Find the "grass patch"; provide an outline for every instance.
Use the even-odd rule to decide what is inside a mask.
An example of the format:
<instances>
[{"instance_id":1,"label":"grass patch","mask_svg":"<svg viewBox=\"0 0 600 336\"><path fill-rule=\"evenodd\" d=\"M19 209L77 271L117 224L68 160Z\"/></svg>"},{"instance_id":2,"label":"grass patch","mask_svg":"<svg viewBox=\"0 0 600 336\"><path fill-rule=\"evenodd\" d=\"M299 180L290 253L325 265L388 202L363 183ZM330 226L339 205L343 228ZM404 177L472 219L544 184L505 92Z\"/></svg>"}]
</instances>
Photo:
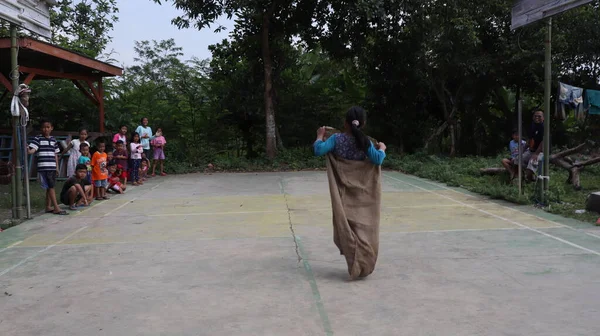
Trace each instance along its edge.
<instances>
[{"instance_id":1,"label":"grass patch","mask_svg":"<svg viewBox=\"0 0 600 336\"><path fill-rule=\"evenodd\" d=\"M493 167L501 167L501 156L495 158L483 157L447 158L422 154L412 154L414 155L396 156L392 155L387 158L384 167L400 171L417 176L445 183L450 186L463 188L470 191L489 196L494 199L501 199L520 204L536 204L539 193L535 188L535 183L524 183L524 195L519 195L517 184L508 184L508 176L481 176L479 172L480 168ZM596 222L600 214L587 212L583 214L575 214L576 210L584 209L588 193L600 190L600 165L590 167L581 174L582 191L577 191L570 185L566 183L568 173L564 170L551 166L550 173L550 187L548 193L551 206L544 208L548 212L592 223Z\"/></svg>"},{"instance_id":2,"label":"grass patch","mask_svg":"<svg viewBox=\"0 0 600 336\"><path fill-rule=\"evenodd\" d=\"M12 216L11 185L0 185L0 228L4 230L8 228L19 224L19 222L10 221ZM32 214L39 213L45 209L45 192L36 181L30 181L31 209ZM58 197L65 181L57 181L55 188Z\"/></svg>"}]
</instances>

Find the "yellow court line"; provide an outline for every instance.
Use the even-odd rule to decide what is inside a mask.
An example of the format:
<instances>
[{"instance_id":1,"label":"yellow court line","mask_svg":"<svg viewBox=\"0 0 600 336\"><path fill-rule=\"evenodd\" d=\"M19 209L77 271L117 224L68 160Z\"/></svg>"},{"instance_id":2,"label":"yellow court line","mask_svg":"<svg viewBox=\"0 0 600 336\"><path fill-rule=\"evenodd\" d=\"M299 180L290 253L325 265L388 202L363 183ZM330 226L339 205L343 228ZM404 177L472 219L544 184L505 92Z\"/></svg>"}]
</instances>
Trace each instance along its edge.
<instances>
[{"instance_id":1,"label":"yellow court line","mask_svg":"<svg viewBox=\"0 0 600 336\"><path fill-rule=\"evenodd\" d=\"M594 254L600 256L600 252L584 247L562 238L553 235L528 226L526 225L501 216L492 213L461 201L453 198L449 196L430 190L429 190L399 179L386 174L384 176L397 181L404 184L411 186L441 197L472 208L482 213L486 214L513 224L558 241L576 248L580 249L589 253Z\"/></svg>"},{"instance_id":2,"label":"yellow court line","mask_svg":"<svg viewBox=\"0 0 600 336\"><path fill-rule=\"evenodd\" d=\"M544 218L534 214L528 213L519 209L494 202L486 200L483 200L485 203L498 206L516 212L547 222L552 223L560 227L579 232L600 239L600 236L584 231L574 228L568 225L563 224L549 219ZM461 195L466 196L475 197L460 191L455 190L441 184L418 178L413 176L406 175L415 180L418 180L425 183L448 190ZM387 175L388 177L392 178L391 176Z\"/></svg>"}]
</instances>

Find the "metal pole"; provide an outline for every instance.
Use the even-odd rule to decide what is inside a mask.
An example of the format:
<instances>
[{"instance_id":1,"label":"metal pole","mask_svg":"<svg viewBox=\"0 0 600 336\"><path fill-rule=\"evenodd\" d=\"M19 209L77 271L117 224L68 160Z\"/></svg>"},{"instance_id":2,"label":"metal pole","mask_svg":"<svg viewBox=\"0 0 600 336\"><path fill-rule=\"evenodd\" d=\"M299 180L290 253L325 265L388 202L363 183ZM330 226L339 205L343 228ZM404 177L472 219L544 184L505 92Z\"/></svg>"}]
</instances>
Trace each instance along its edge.
<instances>
[{"instance_id":1,"label":"metal pole","mask_svg":"<svg viewBox=\"0 0 600 336\"><path fill-rule=\"evenodd\" d=\"M13 199L15 206L15 214L14 218L19 219L23 218L22 211L23 213L22 202L23 195L22 186L22 168L21 161L19 157L21 152L21 142L17 135L17 130L19 126L19 116L13 116L13 149L15 161L15 198ZM18 94L19 80L18 56L17 35L17 28L15 25L11 25L10 29L11 45L11 69L10 76L12 81L13 95Z\"/></svg>"},{"instance_id":2,"label":"metal pole","mask_svg":"<svg viewBox=\"0 0 600 336\"><path fill-rule=\"evenodd\" d=\"M549 183L550 145L551 140L550 137L550 126L551 122L550 111L551 106L550 102L551 96L551 54L552 34L551 36L552 28L552 18L549 18L547 22L547 26L545 46L545 90L544 88L545 98L544 139L543 144L544 142L543 155L544 153L543 175L545 176L541 183L543 184L542 193L543 193L549 189ZM546 198L542 198L546 204Z\"/></svg>"},{"instance_id":3,"label":"metal pole","mask_svg":"<svg viewBox=\"0 0 600 336\"><path fill-rule=\"evenodd\" d=\"M522 195L522 156L523 148L521 144L522 140L522 100L518 100L518 150L519 148L518 155L518 181L519 195Z\"/></svg>"},{"instance_id":4,"label":"metal pole","mask_svg":"<svg viewBox=\"0 0 600 336\"><path fill-rule=\"evenodd\" d=\"M25 188L26 205L26 209L27 219L31 219L31 210L30 193L29 178L28 155L26 150L27 146L27 126L22 124L22 145L24 157L23 158L23 172Z\"/></svg>"}]
</instances>

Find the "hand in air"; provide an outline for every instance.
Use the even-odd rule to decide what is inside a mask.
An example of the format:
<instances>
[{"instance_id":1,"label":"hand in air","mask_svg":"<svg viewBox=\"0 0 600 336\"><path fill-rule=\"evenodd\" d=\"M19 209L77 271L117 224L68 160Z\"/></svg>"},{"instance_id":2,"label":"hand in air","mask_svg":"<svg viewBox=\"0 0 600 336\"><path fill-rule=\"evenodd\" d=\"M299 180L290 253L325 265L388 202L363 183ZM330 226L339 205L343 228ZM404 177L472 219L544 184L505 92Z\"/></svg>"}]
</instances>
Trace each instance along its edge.
<instances>
[{"instance_id":1,"label":"hand in air","mask_svg":"<svg viewBox=\"0 0 600 336\"><path fill-rule=\"evenodd\" d=\"M317 138L321 139L325 136L326 132L326 128L324 126L319 128L318 127L317 134Z\"/></svg>"},{"instance_id":2,"label":"hand in air","mask_svg":"<svg viewBox=\"0 0 600 336\"><path fill-rule=\"evenodd\" d=\"M380 150L385 151L387 149L386 145L382 142L378 142L377 145L377 149Z\"/></svg>"}]
</instances>

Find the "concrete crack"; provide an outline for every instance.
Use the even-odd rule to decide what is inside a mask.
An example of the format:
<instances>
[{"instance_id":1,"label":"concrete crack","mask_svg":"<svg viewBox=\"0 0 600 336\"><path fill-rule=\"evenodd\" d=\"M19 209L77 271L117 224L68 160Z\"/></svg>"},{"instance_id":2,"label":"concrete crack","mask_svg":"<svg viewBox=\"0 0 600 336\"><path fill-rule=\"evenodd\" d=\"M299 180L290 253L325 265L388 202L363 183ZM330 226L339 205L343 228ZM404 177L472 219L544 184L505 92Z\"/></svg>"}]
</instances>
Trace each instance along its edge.
<instances>
[{"instance_id":1,"label":"concrete crack","mask_svg":"<svg viewBox=\"0 0 600 336\"><path fill-rule=\"evenodd\" d=\"M295 233L291 217L291 208L290 210L287 194L285 191L283 179L280 179L279 183L280 187L280 191L283 195L287 211L289 227L290 231L292 235L295 246L295 252L297 256L298 261L298 265L303 259L300 252L300 250L298 240Z\"/></svg>"}]
</instances>

